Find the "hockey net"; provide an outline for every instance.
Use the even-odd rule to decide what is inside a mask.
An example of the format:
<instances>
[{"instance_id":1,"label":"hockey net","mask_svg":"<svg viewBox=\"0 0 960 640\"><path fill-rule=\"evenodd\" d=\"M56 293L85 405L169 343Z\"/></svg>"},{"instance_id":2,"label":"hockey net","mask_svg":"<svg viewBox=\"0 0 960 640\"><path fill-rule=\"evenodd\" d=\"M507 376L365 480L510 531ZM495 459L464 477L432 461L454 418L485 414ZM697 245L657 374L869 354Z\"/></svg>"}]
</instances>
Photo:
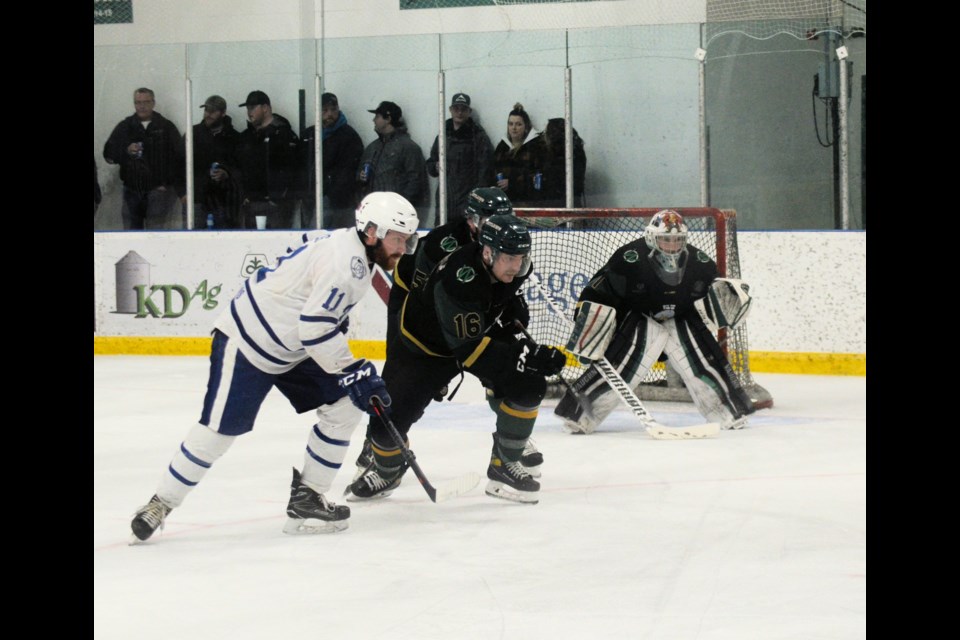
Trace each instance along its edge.
<instances>
[{"instance_id":1,"label":"hockey net","mask_svg":"<svg viewBox=\"0 0 960 640\"><path fill-rule=\"evenodd\" d=\"M581 291L617 248L640 237L651 217L661 208L584 208L580 209L516 209L515 213L527 223L533 238L532 258L535 273L570 321ZM688 243L706 252L717 263L721 277L742 278L737 241L735 211L712 208L675 208L688 226ZM753 380L750 372L746 321L733 331L721 330L718 337L735 373L757 409L772 407L772 395ZM531 315L529 333L539 343L563 348L568 336L568 327L549 307L538 289L529 286L525 292ZM679 377L663 363L658 363L645 377L636 393L644 400L692 401ZM560 375L571 383L587 369L568 353L567 365ZM560 397L564 388L557 377L548 381L548 397Z\"/></svg>"}]
</instances>

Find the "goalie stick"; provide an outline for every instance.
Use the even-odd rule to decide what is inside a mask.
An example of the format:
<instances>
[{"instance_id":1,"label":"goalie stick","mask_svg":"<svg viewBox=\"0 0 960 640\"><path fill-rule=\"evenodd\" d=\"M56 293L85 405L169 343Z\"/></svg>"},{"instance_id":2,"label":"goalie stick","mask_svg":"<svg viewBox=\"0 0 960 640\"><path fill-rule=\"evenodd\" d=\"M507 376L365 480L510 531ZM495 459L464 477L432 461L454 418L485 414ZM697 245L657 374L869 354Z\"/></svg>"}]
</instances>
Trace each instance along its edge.
<instances>
[{"instance_id":1,"label":"goalie stick","mask_svg":"<svg viewBox=\"0 0 960 640\"><path fill-rule=\"evenodd\" d=\"M468 473L435 487L427 478L417 462L415 454L405 445L403 438L387 414L381 400L378 396L373 396L370 401L375 413L385 426L401 451L401 455L405 463L410 466L432 502L437 503L454 498L470 491L480 483L480 475L475 472Z\"/></svg>"},{"instance_id":2,"label":"goalie stick","mask_svg":"<svg viewBox=\"0 0 960 640\"><path fill-rule=\"evenodd\" d=\"M639 398L607 359L603 357L593 363L608 384L641 423L652 438L664 440L681 439L700 439L717 435L720 431L720 425L715 422L706 423L682 427L668 427L657 422L647 410ZM569 330L573 328L573 323L568 319L544 286L537 275L531 273L530 280L539 291L555 315L564 322Z\"/></svg>"}]
</instances>

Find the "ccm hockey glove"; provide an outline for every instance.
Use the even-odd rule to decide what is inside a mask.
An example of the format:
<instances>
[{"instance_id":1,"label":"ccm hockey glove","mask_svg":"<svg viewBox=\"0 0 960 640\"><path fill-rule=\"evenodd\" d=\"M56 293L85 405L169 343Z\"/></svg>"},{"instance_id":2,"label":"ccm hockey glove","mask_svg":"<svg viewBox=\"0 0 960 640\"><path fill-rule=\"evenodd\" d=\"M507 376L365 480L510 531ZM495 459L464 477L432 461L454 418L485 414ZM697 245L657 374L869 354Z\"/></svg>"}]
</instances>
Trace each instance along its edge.
<instances>
[{"instance_id":1,"label":"ccm hockey glove","mask_svg":"<svg viewBox=\"0 0 960 640\"><path fill-rule=\"evenodd\" d=\"M338 381L339 386L344 389L354 404L364 412L375 415L373 408L370 403L373 396L379 397L384 406L388 407L391 403L391 399L382 378L378 375L375 366L367 360L360 360L344 369Z\"/></svg>"},{"instance_id":2,"label":"ccm hockey glove","mask_svg":"<svg viewBox=\"0 0 960 640\"><path fill-rule=\"evenodd\" d=\"M563 353L555 348L536 344L528 340L521 340L517 364L517 371L534 373L545 376L552 376L557 374L565 367L566 359Z\"/></svg>"}]
</instances>

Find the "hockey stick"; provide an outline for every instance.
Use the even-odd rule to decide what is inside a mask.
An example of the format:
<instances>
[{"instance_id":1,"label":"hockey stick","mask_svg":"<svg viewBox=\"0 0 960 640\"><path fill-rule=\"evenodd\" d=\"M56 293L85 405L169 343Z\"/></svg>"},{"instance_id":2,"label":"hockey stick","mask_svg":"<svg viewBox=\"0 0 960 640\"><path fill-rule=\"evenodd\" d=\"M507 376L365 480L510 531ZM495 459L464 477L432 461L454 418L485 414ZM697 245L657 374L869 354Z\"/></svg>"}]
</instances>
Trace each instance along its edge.
<instances>
[{"instance_id":1,"label":"hockey stick","mask_svg":"<svg viewBox=\"0 0 960 640\"><path fill-rule=\"evenodd\" d=\"M410 466L432 502L437 503L459 496L470 491L480 483L479 473L471 472L435 487L427 478L417 462L415 454L406 445L403 438L392 421L386 413L384 405L378 396L372 396L370 403L378 417L385 426L401 451L401 455L405 463Z\"/></svg>"},{"instance_id":2,"label":"hockey stick","mask_svg":"<svg viewBox=\"0 0 960 640\"><path fill-rule=\"evenodd\" d=\"M592 363L608 384L646 429L647 433L654 439L699 439L717 435L720 430L720 425L714 422L682 427L668 427L657 422L647 410L641 401L611 363L604 357ZM540 292L555 315L563 321L569 331L575 326L566 316L535 274L531 274L530 280Z\"/></svg>"},{"instance_id":3,"label":"hockey stick","mask_svg":"<svg viewBox=\"0 0 960 640\"><path fill-rule=\"evenodd\" d=\"M592 409L592 404L586 396L577 392L567 380L563 378L562 374L558 374L559 380L567 390L578 402L583 410L584 414L593 421L594 417ZM514 326L523 333L526 338L535 344L537 343L519 320L514 320Z\"/></svg>"}]
</instances>

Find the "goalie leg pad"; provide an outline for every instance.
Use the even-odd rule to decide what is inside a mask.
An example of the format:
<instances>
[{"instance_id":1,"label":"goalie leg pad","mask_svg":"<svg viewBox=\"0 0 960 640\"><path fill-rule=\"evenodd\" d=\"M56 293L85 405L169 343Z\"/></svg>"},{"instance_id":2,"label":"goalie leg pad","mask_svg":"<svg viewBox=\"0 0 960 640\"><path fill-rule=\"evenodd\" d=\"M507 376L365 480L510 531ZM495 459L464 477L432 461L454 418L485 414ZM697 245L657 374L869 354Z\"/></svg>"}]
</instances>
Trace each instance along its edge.
<instances>
[{"instance_id":1,"label":"goalie leg pad","mask_svg":"<svg viewBox=\"0 0 960 640\"><path fill-rule=\"evenodd\" d=\"M658 322L640 314L630 313L624 319L608 349L605 356L632 389L637 387L663 351L669 335ZM568 390L553 413L564 419L564 426L573 433L592 433L596 428L621 402L619 396L612 390L596 368L592 367L571 386L579 393L585 395L591 404L592 418L584 412L578 400Z\"/></svg>"},{"instance_id":2,"label":"goalie leg pad","mask_svg":"<svg viewBox=\"0 0 960 640\"><path fill-rule=\"evenodd\" d=\"M667 320L664 324L669 337L665 350L674 369L680 375L698 410L709 422L719 422L724 429L745 427L745 416L755 410L716 340L698 317Z\"/></svg>"},{"instance_id":3,"label":"goalie leg pad","mask_svg":"<svg viewBox=\"0 0 960 640\"><path fill-rule=\"evenodd\" d=\"M600 359L606 351L613 337L616 327L616 309L596 302L585 301L578 304L578 311L571 334L566 345L566 349L578 357L582 363L587 364Z\"/></svg>"}]
</instances>

